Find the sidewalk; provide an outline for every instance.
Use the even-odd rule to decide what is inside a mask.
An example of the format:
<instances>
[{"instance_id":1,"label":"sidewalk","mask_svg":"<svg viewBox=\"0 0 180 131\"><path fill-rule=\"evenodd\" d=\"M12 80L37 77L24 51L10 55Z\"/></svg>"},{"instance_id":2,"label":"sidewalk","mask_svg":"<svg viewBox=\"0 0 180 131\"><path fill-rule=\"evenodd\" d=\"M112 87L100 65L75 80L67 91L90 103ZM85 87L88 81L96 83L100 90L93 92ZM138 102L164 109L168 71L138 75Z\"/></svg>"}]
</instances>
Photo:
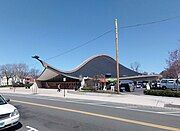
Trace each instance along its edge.
<instances>
[{"instance_id":1,"label":"sidewalk","mask_svg":"<svg viewBox=\"0 0 180 131\"><path fill-rule=\"evenodd\" d=\"M180 98L168 97L155 96L143 95L134 95L130 94L122 93L119 95L115 94L97 93L78 92L73 90L66 90L65 93L65 97L68 98L75 99L94 100L100 101L111 102L127 104L139 105L143 106L162 107L171 107L180 108ZM38 93L35 95L42 96L46 96L63 98L64 96L64 91L62 88L61 92L57 92L57 89L38 89ZM0 94L6 93L17 94L34 94L32 89L18 88L16 88L15 93L13 89L7 88L0 88Z\"/></svg>"}]
</instances>

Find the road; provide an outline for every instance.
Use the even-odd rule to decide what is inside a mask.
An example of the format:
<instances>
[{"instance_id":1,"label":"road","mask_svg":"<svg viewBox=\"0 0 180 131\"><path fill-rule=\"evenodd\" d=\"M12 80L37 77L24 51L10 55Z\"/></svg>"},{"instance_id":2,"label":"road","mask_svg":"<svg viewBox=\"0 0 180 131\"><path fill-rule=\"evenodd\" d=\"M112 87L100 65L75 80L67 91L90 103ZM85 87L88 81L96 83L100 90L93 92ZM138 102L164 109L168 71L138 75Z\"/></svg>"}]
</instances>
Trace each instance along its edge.
<instances>
[{"instance_id":1,"label":"road","mask_svg":"<svg viewBox=\"0 0 180 131\"><path fill-rule=\"evenodd\" d=\"M16 95L4 94L4 96L11 99L11 104L17 107L21 115L20 122L17 127L10 129L13 131L15 130L20 131L121 131L154 131L171 130L175 130L180 131L180 109L161 108L147 107L115 103L86 100L74 99L59 98L45 97L33 95Z\"/></svg>"}]
</instances>

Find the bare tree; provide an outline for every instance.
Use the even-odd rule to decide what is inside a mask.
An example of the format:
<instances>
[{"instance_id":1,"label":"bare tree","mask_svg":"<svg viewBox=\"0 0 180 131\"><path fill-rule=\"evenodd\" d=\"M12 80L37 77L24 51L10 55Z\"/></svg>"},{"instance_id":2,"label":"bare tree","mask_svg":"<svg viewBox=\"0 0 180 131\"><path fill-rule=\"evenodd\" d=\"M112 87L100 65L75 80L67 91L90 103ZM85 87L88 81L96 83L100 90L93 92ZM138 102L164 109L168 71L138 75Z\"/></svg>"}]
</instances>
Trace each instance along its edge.
<instances>
[{"instance_id":1,"label":"bare tree","mask_svg":"<svg viewBox=\"0 0 180 131\"><path fill-rule=\"evenodd\" d=\"M132 63L131 62L130 68L134 71L139 72L139 68L141 67L140 63L136 62Z\"/></svg>"},{"instance_id":2,"label":"bare tree","mask_svg":"<svg viewBox=\"0 0 180 131\"><path fill-rule=\"evenodd\" d=\"M39 70L38 70L34 68L31 68L29 71L29 66L27 64L23 63L19 63L17 64L7 64L0 66L0 76L3 77L5 76L7 80L7 85L9 85L9 79L12 78L13 80L13 82L21 81L22 83L22 80L28 76L29 76L35 79L37 78L39 74Z\"/></svg>"},{"instance_id":3,"label":"bare tree","mask_svg":"<svg viewBox=\"0 0 180 131\"><path fill-rule=\"evenodd\" d=\"M7 83L8 86L9 84L9 79L14 77L14 72L12 64L4 64L6 65L2 65L0 68L1 75L6 77Z\"/></svg>"},{"instance_id":4,"label":"bare tree","mask_svg":"<svg viewBox=\"0 0 180 131\"><path fill-rule=\"evenodd\" d=\"M180 48L177 49L171 52L169 52L169 58L166 60L167 66L164 71L161 72L161 74L163 77L170 78L177 78L179 73L180 73Z\"/></svg>"},{"instance_id":5,"label":"bare tree","mask_svg":"<svg viewBox=\"0 0 180 131\"><path fill-rule=\"evenodd\" d=\"M24 64L25 63L21 63L17 64L13 64L14 75L18 78L22 80L23 79L27 76L28 76L29 69L28 65Z\"/></svg>"},{"instance_id":6,"label":"bare tree","mask_svg":"<svg viewBox=\"0 0 180 131\"><path fill-rule=\"evenodd\" d=\"M144 71L140 73L143 75L148 75L148 72Z\"/></svg>"},{"instance_id":7,"label":"bare tree","mask_svg":"<svg viewBox=\"0 0 180 131\"><path fill-rule=\"evenodd\" d=\"M29 76L33 77L35 80L39 75L39 70L34 68L31 68L29 72Z\"/></svg>"},{"instance_id":8,"label":"bare tree","mask_svg":"<svg viewBox=\"0 0 180 131\"><path fill-rule=\"evenodd\" d=\"M152 72L148 74L152 75L156 75L158 73Z\"/></svg>"}]
</instances>

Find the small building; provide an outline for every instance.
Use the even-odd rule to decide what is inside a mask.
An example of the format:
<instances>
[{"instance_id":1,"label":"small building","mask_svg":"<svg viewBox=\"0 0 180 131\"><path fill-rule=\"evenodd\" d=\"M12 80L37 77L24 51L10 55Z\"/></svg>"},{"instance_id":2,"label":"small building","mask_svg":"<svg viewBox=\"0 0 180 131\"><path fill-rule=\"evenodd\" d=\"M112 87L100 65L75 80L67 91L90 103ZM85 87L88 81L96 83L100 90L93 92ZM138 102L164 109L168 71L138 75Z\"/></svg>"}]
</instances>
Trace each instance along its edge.
<instances>
[{"instance_id":1,"label":"small building","mask_svg":"<svg viewBox=\"0 0 180 131\"><path fill-rule=\"evenodd\" d=\"M12 85L13 81L12 77L11 79L10 77L8 80L7 82L7 78L8 77L4 76L0 78L0 84L1 86Z\"/></svg>"}]
</instances>

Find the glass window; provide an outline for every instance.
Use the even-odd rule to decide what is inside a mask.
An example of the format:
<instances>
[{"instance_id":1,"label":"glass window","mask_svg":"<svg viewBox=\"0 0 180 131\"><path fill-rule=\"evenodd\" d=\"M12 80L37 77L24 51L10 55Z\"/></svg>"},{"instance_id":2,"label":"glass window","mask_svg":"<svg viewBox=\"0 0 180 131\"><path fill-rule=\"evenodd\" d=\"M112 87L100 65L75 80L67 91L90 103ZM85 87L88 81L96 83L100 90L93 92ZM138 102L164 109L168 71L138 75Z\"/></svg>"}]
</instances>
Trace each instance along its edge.
<instances>
[{"instance_id":1,"label":"glass window","mask_svg":"<svg viewBox=\"0 0 180 131\"><path fill-rule=\"evenodd\" d=\"M2 98L4 97L0 96L0 105L7 104L7 102Z\"/></svg>"},{"instance_id":2,"label":"glass window","mask_svg":"<svg viewBox=\"0 0 180 131\"><path fill-rule=\"evenodd\" d=\"M173 84L175 82L172 80L170 80L167 82Z\"/></svg>"},{"instance_id":3,"label":"glass window","mask_svg":"<svg viewBox=\"0 0 180 131\"><path fill-rule=\"evenodd\" d=\"M167 80L162 80L161 83L167 83Z\"/></svg>"}]
</instances>

